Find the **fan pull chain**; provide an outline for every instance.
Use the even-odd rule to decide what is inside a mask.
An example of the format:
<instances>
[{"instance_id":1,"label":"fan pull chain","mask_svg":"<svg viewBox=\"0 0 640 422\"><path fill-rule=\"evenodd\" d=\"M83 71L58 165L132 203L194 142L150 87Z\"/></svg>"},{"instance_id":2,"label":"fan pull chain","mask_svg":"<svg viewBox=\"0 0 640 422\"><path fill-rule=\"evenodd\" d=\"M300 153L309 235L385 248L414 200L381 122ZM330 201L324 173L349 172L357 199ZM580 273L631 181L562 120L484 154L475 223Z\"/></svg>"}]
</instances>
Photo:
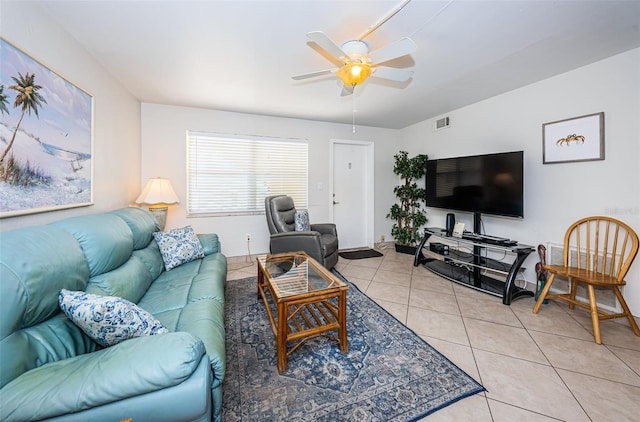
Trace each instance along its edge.
<instances>
[{"instance_id":1,"label":"fan pull chain","mask_svg":"<svg viewBox=\"0 0 640 422\"><path fill-rule=\"evenodd\" d=\"M357 111L356 108L356 101L355 84L353 87L352 100L353 104L352 117L352 133L356 134L356 126L355 119L356 121L355 115Z\"/></svg>"}]
</instances>

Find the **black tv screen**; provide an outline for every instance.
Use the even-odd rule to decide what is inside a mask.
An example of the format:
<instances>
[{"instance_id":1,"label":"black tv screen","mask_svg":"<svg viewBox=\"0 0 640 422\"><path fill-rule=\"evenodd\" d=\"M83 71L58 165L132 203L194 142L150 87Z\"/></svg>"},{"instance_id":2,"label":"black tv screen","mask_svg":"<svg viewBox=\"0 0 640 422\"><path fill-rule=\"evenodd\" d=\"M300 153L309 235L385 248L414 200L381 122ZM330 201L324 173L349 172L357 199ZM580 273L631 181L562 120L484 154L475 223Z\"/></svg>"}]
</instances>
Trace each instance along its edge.
<instances>
[{"instance_id":1,"label":"black tv screen","mask_svg":"<svg viewBox=\"0 0 640 422\"><path fill-rule=\"evenodd\" d=\"M523 175L523 151L428 160L426 166L426 206L431 207L503 216L524 218Z\"/></svg>"}]
</instances>

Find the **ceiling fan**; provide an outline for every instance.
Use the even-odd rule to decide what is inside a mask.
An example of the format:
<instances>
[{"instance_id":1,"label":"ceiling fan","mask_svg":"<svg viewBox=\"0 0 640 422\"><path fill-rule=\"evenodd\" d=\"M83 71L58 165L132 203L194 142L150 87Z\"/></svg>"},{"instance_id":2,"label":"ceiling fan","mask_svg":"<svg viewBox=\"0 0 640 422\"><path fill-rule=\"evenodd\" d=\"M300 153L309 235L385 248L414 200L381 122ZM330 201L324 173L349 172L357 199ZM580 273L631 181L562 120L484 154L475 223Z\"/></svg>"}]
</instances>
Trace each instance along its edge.
<instances>
[{"instance_id":1,"label":"ceiling fan","mask_svg":"<svg viewBox=\"0 0 640 422\"><path fill-rule=\"evenodd\" d=\"M339 46L322 31L309 32L307 36L339 62L343 64L339 67L293 76L293 80L301 80L335 73L344 84L342 92L342 96L352 94L355 87L366 80L369 76L401 82L409 80L413 74L413 70L400 69L384 66L383 64L394 59L416 52L417 47L414 41L407 37L403 38L396 42L371 52L369 50L369 44L362 39L369 35L402 9L411 0L406 0L373 25L356 39L347 41Z\"/></svg>"}]
</instances>

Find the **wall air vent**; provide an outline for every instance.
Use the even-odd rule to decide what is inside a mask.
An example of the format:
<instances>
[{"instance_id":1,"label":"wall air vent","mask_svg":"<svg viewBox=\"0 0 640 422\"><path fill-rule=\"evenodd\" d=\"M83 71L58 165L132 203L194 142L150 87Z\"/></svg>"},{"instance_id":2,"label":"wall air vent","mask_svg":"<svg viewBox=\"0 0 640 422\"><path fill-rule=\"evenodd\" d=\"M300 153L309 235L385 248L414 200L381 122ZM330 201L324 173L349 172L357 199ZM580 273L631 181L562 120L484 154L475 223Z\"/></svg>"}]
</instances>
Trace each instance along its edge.
<instances>
[{"instance_id":1,"label":"wall air vent","mask_svg":"<svg viewBox=\"0 0 640 422\"><path fill-rule=\"evenodd\" d=\"M434 121L433 130L436 131L444 129L450 126L450 119L447 115L447 117L443 117Z\"/></svg>"}]
</instances>

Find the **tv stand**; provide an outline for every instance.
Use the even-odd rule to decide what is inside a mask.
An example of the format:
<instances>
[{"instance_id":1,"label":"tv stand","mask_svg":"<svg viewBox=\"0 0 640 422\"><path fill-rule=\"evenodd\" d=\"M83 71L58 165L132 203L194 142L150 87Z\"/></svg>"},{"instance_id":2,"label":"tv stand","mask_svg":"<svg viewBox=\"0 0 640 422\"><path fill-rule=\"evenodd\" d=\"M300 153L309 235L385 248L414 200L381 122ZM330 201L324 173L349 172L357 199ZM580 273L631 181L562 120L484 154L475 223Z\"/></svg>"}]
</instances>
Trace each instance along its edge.
<instances>
[{"instance_id":1,"label":"tv stand","mask_svg":"<svg viewBox=\"0 0 640 422\"><path fill-rule=\"evenodd\" d=\"M483 240L480 236L468 239L446 236L446 230L439 228L426 228L422 239L416 250L414 261L414 266L422 265L429 270L456 283L502 298L503 304L508 305L516 298L528 296L534 296L534 292L515 286L515 279L523 263L529 254L535 250L532 246L512 242L508 244L498 244L494 241L495 237L491 237L487 240ZM444 240L450 245L449 255L441 255L428 251L428 257L424 255L423 249L428 241L433 235ZM485 256L487 251L496 251L502 253L515 255L515 260L509 264ZM470 248L473 252L463 252L465 247ZM489 276L488 273L494 274L498 278Z\"/></svg>"}]
</instances>

